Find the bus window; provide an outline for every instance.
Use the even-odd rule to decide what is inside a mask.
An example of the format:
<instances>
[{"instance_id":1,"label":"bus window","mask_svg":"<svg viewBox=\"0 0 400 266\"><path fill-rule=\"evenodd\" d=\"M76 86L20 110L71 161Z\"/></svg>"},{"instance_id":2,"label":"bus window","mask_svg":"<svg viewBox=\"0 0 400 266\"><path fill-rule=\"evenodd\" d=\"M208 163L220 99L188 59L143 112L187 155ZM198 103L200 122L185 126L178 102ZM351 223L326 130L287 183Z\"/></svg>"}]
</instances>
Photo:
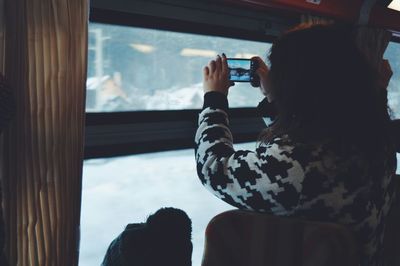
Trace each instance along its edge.
<instances>
[{"instance_id":1,"label":"bus window","mask_svg":"<svg viewBox=\"0 0 400 266\"><path fill-rule=\"evenodd\" d=\"M392 71L393 71L393 75L390 81L388 89L388 103L392 113L392 118L396 119L400 119L400 43L391 42L388 47L385 53L384 58L388 59L391 65ZM400 154L397 152L397 174L400 174Z\"/></svg>"},{"instance_id":2,"label":"bus window","mask_svg":"<svg viewBox=\"0 0 400 266\"><path fill-rule=\"evenodd\" d=\"M270 44L261 42L142 28L90 23L86 112L99 113L104 112L199 109L202 104L202 67L219 53L224 52L230 57L248 58L256 54L265 58ZM193 226L192 240L194 246L192 260L194 265L200 265L203 249L205 227L211 218L217 214L233 207L219 200L204 189L197 177L192 149L187 149L110 158L85 160L83 172L80 265L96 265L100 264L110 243L124 228L125 224L145 221L148 215L160 208L170 206L184 210L192 220ZM394 118L400 118L400 44L391 42L384 56L389 59L394 73L388 88L388 100ZM258 90L247 84L238 83L231 89L229 102L231 107L255 107L262 97ZM255 143L238 144L236 148L254 150Z\"/></svg>"},{"instance_id":3,"label":"bus window","mask_svg":"<svg viewBox=\"0 0 400 266\"><path fill-rule=\"evenodd\" d=\"M206 226L212 217L224 211L235 208L218 199L204 188L197 177L192 149L184 150L152 153L105 159L93 159L84 161L83 174L81 232L80 255L79 265L99 265L103 258L110 243L124 228L129 223L144 222L147 216L162 207L173 207L183 209L192 220L193 265L200 265L203 252L204 236ZM236 148L254 150L256 143L237 144Z\"/></svg>"},{"instance_id":4,"label":"bus window","mask_svg":"<svg viewBox=\"0 0 400 266\"><path fill-rule=\"evenodd\" d=\"M270 47L268 43L219 37L142 28L90 23L89 30L89 50L86 112L104 112L123 111L201 109L202 101L202 67L218 54L224 52L228 57L249 58L255 55L265 57ZM237 83L232 89L229 98L231 107L255 107L262 97L258 90L246 84Z\"/></svg>"},{"instance_id":5,"label":"bus window","mask_svg":"<svg viewBox=\"0 0 400 266\"><path fill-rule=\"evenodd\" d=\"M202 67L218 54L224 52L228 57L247 58L257 55L265 58L270 47L269 43L263 42L136 27L93 23L89 23L89 46L86 113L122 112L141 111L160 111L200 109L203 101L202 76ZM143 222L152 213L163 207L173 207L186 211L193 223L192 241L194 246L192 259L194 265L200 265L203 249L205 227L211 218L217 214L233 207L219 200L203 188L197 176L192 149L156 152L119 157L85 160L83 170L80 258L79 265L99 265L104 257L108 245L124 228L128 223ZM257 88L252 87L248 84L236 83L229 95L230 106L235 108L256 107L263 97ZM256 143L238 144L238 148L254 150ZM174 149L182 148L178 142ZM150 112L138 112L144 116Z\"/></svg>"},{"instance_id":6,"label":"bus window","mask_svg":"<svg viewBox=\"0 0 400 266\"><path fill-rule=\"evenodd\" d=\"M388 47L385 53L384 58L388 59L391 65L392 71L393 71L393 75L389 84L388 91L388 104L391 109L393 118L400 119L400 43L391 42Z\"/></svg>"}]
</instances>

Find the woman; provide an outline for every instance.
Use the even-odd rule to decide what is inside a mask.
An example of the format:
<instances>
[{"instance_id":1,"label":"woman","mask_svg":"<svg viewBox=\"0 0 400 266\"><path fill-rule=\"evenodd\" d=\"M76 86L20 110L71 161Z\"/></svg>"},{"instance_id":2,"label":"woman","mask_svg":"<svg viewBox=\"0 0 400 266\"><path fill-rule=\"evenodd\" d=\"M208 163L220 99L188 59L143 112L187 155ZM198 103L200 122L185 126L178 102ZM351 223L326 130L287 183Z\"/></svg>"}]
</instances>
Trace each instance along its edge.
<instances>
[{"instance_id":1,"label":"woman","mask_svg":"<svg viewBox=\"0 0 400 266\"><path fill-rule=\"evenodd\" d=\"M334 25L318 25L297 28L286 33L273 44L269 55L270 70L260 58L256 58L260 66L257 72L260 79L262 92L276 109L277 115L272 125L261 133L256 152L243 150L235 151L232 145L232 137L229 127L227 94L231 85L228 79L228 69L225 55L219 56L204 68L204 107L199 116L199 126L195 137L197 170L202 183L218 197L230 204L239 208L285 216L298 217L312 220L333 222L351 226L362 246L362 265L379 265L383 264L382 243L385 220L395 194L393 184L396 166L396 158L390 132L390 120L385 102L379 95L377 76L370 70L354 43L351 31Z\"/></svg>"}]
</instances>

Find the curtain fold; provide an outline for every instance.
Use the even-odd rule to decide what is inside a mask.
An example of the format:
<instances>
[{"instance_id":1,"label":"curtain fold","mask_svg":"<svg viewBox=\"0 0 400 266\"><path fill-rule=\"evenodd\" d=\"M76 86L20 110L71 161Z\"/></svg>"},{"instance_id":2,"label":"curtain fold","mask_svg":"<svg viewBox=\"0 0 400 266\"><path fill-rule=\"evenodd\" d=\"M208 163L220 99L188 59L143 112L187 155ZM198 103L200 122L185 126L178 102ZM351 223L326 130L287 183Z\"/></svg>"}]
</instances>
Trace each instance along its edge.
<instances>
[{"instance_id":1,"label":"curtain fold","mask_svg":"<svg viewBox=\"0 0 400 266\"><path fill-rule=\"evenodd\" d=\"M13 88L17 106L15 116L10 126L2 137L1 172L6 239L6 252L10 265L78 265L79 230L81 191L81 180L83 156L86 68L87 70L88 0L4 0L6 13L5 55L3 71L9 86Z\"/></svg>"}]
</instances>

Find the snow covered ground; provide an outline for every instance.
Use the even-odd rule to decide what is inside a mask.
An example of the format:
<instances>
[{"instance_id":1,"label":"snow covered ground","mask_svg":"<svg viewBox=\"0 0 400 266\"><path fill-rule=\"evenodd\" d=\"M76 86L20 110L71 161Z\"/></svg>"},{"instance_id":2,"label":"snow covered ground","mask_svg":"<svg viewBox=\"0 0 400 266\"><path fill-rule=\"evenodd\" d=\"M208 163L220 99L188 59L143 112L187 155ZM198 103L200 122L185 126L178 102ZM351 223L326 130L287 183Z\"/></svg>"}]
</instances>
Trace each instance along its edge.
<instances>
[{"instance_id":1,"label":"snow covered ground","mask_svg":"<svg viewBox=\"0 0 400 266\"><path fill-rule=\"evenodd\" d=\"M100 265L107 248L110 243L124 228L128 223L143 222L147 216L162 207L173 207L183 209L192 220L193 226L192 240L193 244L193 252L192 261L194 266L200 266L203 251L204 239L204 229L212 217L226 210L234 208L218 199L206 190L201 184L196 174L194 156L194 151L191 149L129 156L110 159L95 159L85 161L83 175L80 259L79 266L85 266ZM238 144L237 148L254 150L256 143Z\"/></svg>"}]
</instances>

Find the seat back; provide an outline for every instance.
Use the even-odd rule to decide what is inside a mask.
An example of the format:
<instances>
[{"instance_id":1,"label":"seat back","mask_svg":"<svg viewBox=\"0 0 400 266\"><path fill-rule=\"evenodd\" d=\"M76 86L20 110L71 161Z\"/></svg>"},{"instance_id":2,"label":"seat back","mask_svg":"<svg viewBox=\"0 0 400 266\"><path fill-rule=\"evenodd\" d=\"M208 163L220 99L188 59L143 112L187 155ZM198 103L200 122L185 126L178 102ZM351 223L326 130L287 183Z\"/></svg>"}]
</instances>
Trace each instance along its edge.
<instances>
[{"instance_id":1,"label":"seat back","mask_svg":"<svg viewBox=\"0 0 400 266\"><path fill-rule=\"evenodd\" d=\"M208 225L206 231L206 238L202 264L204 266L290 266L350 266L359 265L358 248L354 237L350 230L343 226L330 223L309 222L246 211L235 210L222 213L213 218Z\"/></svg>"}]
</instances>

